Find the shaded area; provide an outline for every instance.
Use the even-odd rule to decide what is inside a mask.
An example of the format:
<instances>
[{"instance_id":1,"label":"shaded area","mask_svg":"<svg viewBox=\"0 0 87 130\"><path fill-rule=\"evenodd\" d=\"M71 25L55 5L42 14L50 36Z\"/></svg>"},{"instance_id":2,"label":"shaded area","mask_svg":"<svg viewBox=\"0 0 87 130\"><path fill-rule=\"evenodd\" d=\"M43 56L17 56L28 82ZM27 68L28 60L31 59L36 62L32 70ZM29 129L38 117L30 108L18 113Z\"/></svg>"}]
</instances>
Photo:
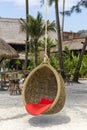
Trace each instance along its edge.
<instances>
[{"instance_id":1,"label":"shaded area","mask_svg":"<svg viewBox=\"0 0 87 130\"><path fill-rule=\"evenodd\" d=\"M28 114L19 114L17 115L12 117L4 118L0 118L0 121L6 121L10 120L17 119L21 118L27 115Z\"/></svg>"},{"instance_id":2,"label":"shaded area","mask_svg":"<svg viewBox=\"0 0 87 130\"><path fill-rule=\"evenodd\" d=\"M37 117L33 117L29 120L29 124L32 126L38 127L42 127L41 128L49 126L50 127L55 125L66 124L70 122L70 117L69 117L66 115L61 115L55 114L57 115L50 115L52 116L45 115L44 117L44 115Z\"/></svg>"}]
</instances>

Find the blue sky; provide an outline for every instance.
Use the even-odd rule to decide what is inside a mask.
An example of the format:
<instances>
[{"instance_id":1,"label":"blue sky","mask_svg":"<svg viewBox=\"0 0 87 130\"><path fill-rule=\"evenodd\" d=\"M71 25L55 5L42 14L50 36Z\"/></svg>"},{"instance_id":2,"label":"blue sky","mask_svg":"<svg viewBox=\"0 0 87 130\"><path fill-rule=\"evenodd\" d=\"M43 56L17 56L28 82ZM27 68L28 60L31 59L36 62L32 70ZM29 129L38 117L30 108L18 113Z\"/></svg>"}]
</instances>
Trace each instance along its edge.
<instances>
[{"instance_id":1,"label":"blue sky","mask_svg":"<svg viewBox=\"0 0 87 130\"><path fill-rule=\"evenodd\" d=\"M0 0L0 17L7 18L25 18L25 0ZM70 17L66 16L65 19L65 24L64 31L70 31L77 32L79 30L87 30L87 18L86 13L87 15L87 9L84 9L83 7L82 13L79 14L73 13ZM45 18L45 9L44 5L43 7L39 6L42 4L40 4L40 0L29 0L29 13L35 17L36 17L38 11L40 11L42 14L44 20ZM48 19L50 19L50 21L56 20L55 19L55 13L54 4L53 6L49 8L48 6ZM66 6L65 4L66 10L70 8L71 7L73 7L71 6L75 4L80 0L66 0ZM62 0L58 0L60 1L59 3L60 11L62 7ZM62 18L60 14L60 16L60 22L61 24L61 20Z\"/></svg>"}]
</instances>

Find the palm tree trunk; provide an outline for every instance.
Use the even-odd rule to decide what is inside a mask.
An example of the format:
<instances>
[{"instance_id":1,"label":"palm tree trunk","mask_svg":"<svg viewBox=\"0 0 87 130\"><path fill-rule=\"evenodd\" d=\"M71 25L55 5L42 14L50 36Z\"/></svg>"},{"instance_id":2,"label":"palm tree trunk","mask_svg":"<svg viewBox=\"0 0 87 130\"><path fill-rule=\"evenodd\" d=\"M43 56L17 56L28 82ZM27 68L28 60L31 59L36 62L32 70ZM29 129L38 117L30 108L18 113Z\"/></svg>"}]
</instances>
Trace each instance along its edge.
<instances>
[{"instance_id":1,"label":"palm tree trunk","mask_svg":"<svg viewBox=\"0 0 87 130\"><path fill-rule=\"evenodd\" d=\"M28 29L26 27L26 40L25 53L25 69L27 69L28 59L28 39L29 41L28 33ZM26 0L26 21L28 24L28 13L29 15L28 6L28 0Z\"/></svg>"},{"instance_id":2,"label":"palm tree trunk","mask_svg":"<svg viewBox=\"0 0 87 130\"><path fill-rule=\"evenodd\" d=\"M50 50L47 50L47 54L50 60Z\"/></svg>"},{"instance_id":3,"label":"palm tree trunk","mask_svg":"<svg viewBox=\"0 0 87 130\"><path fill-rule=\"evenodd\" d=\"M73 80L74 82L78 82L79 74L80 69L82 61L84 54L87 44L87 36L84 43L83 42L83 47L81 53L79 57L79 60L77 64L74 76Z\"/></svg>"},{"instance_id":4,"label":"palm tree trunk","mask_svg":"<svg viewBox=\"0 0 87 130\"><path fill-rule=\"evenodd\" d=\"M34 41L35 45L35 67L37 67L38 63L37 64L38 54L38 45L37 40Z\"/></svg>"},{"instance_id":5,"label":"palm tree trunk","mask_svg":"<svg viewBox=\"0 0 87 130\"><path fill-rule=\"evenodd\" d=\"M62 30L61 34L62 36L61 37L63 42L63 37L64 25L64 17L65 5L65 0L63 0L63 4L62 11L63 12L62 17Z\"/></svg>"},{"instance_id":6,"label":"palm tree trunk","mask_svg":"<svg viewBox=\"0 0 87 130\"><path fill-rule=\"evenodd\" d=\"M66 78L64 70L63 62L62 53L62 47L61 34L60 27L59 14L58 4L58 0L55 0L55 10L56 14L55 12L56 16L56 22L57 30L58 44L58 56L60 68L61 74L64 79Z\"/></svg>"}]
</instances>

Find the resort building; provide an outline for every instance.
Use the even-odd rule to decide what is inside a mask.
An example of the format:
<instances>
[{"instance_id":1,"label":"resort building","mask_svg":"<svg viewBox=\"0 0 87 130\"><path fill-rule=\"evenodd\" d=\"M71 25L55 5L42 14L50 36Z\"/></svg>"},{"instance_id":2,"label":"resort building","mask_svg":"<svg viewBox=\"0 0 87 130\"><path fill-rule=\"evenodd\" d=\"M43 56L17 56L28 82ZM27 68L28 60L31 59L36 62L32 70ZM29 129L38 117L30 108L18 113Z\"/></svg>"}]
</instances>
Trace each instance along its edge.
<instances>
[{"instance_id":1,"label":"resort building","mask_svg":"<svg viewBox=\"0 0 87 130\"><path fill-rule=\"evenodd\" d=\"M14 49L20 53L21 52L25 50L26 36L25 31L24 33L21 29L21 26L20 19L10 18L0 18L0 38L4 40L6 43L11 45ZM80 34L79 33L69 32L64 32L63 35L63 49L66 45L70 50L76 51L80 51L82 49L82 45L81 42L84 42L84 37L80 36ZM56 32L52 32L48 33L49 36L50 37L54 40L56 40L57 39ZM54 52L58 51L57 50L57 48L55 48Z\"/></svg>"}]
</instances>

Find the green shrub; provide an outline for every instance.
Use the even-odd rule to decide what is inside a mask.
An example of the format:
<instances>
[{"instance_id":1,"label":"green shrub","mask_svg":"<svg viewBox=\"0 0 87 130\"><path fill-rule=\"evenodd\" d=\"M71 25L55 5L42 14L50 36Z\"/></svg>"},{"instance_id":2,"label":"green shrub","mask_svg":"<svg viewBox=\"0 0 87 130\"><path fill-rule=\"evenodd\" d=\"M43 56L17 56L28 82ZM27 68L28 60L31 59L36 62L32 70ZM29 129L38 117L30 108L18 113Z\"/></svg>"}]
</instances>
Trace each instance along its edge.
<instances>
[{"instance_id":1,"label":"green shrub","mask_svg":"<svg viewBox=\"0 0 87 130\"><path fill-rule=\"evenodd\" d=\"M29 70L35 69L34 68L34 60L32 58L29 62L29 64L27 68Z\"/></svg>"},{"instance_id":2,"label":"green shrub","mask_svg":"<svg viewBox=\"0 0 87 130\"><path fill-rule=\"evenodd\" d=\"M80 76L83 77L87 77L87 55L84 55L83 59L80 70Z\"/></svg>"},{"instance_id":3,"label":"green shrub","mask_svg":"<svg viewBox=\"0 0 87 130\"><path fill-rule=\"evenodd\" d=\"M69 48L66 47L63 53L64 68L66 74L70 74L72 79L75 72L76 66L78 62L79 58L79 55L76 56L76 54L75 56L73 52L69 52L71 51L67 49ZM80 70L80 77L87 77L87 55L84 55L83 58ZM59 63L57 55L55 55L51 57L50 62L53 67L57 70L59 69Z\"/></svg>"},{"instance_id":4,"label":"green shrub","mask_svg":"<svg viewBox=\"0 0 87 130\"><path fill-rule=\"evenodd\" d=\"M52 56L50 60L50 64L57 70L59 69L59 64L57 56L55 55L56 56Z\"/></svg>"}]
</instances>

